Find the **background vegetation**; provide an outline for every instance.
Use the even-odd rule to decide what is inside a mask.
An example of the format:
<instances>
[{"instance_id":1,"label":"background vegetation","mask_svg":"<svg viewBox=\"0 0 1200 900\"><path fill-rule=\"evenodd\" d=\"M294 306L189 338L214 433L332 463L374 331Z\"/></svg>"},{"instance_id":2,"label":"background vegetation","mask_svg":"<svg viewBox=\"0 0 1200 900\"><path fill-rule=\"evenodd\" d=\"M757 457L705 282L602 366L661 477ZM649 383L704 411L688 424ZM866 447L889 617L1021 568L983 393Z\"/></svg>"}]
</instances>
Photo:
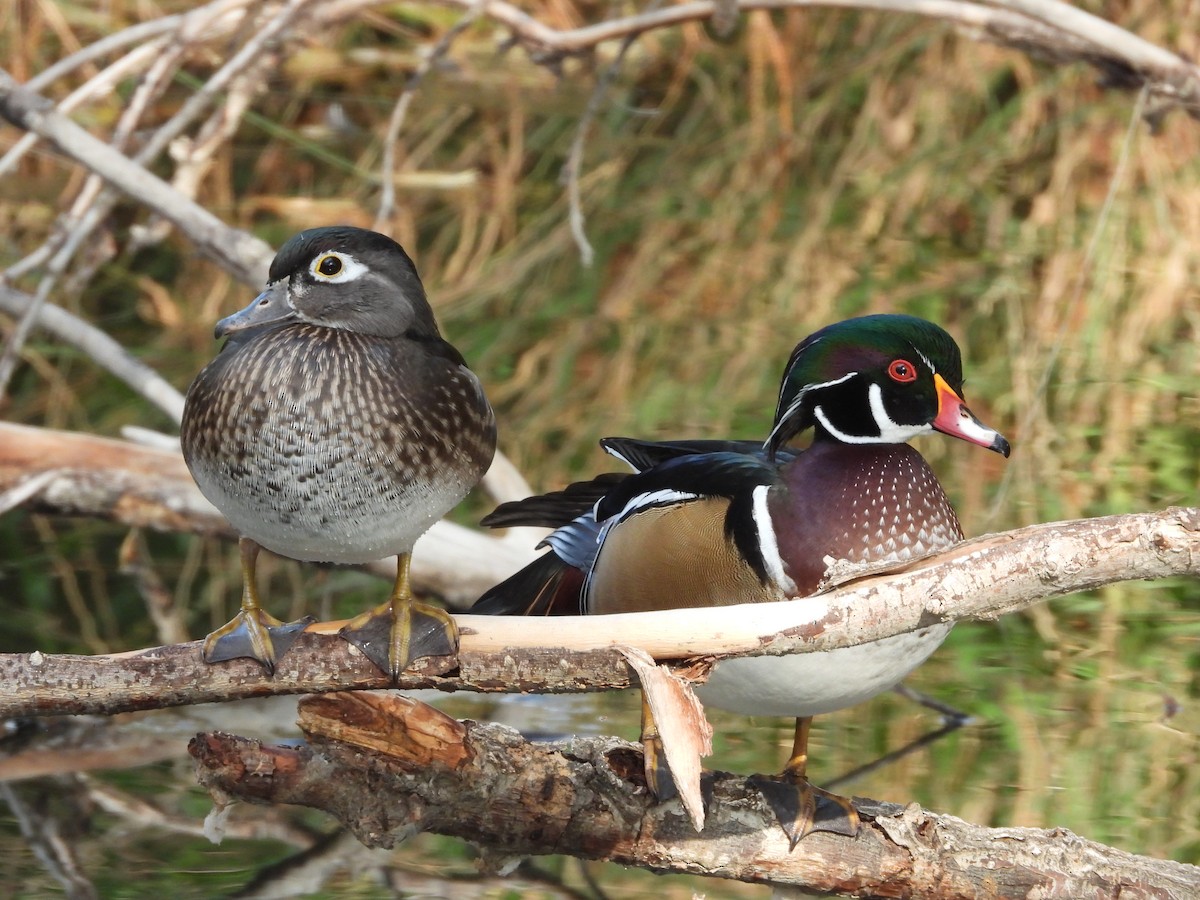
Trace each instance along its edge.
<instances>
[{"instance_id":1,"label":"background vegetation","mask_svg":"<svg viewBox=\"0 0 1200 900\"><path fill-rule=\"evenodd\" d=\"M792 346L815 328L848 315L899 310L938 320L963 345L971 407L1013 441L1011 460L935 437L921 442L972 534L1046 520L1196 504L1200 477L1200 123L1169 114L1153 132L1133 119L1135 97L1101 89L1084 67L1053 68L911 17L814 10L748 16L726 42L693 25L649 34L632 45L588 135L580 188L596 263L585 268L571 238L560 172L597 75L616 50L539 66L520 51L498 53L494 24L475 24L417 92L398 146L407 180L387 229L414 255L443 328L483 379L501 422L501 446L539 489L609 466L594 444L603 435L763 438L769 427L779 374ZM978 723L852 789L865 795L920 802L984 824L1060 825L1128 850L1199 863L1200 591L1194 582L1115 587L1058 601L992 626L962 625L913 683L976 717ZM200 186L197 199L224 220L255 231L276 246L301 227L338 222L373 224L383 131L399 90L428 46L459 16L431 6L383 5L291 52ZM157 643L135 585L117 570L121 528L16 512L0 517L0 650L100 652ZM132 203L118 208L92 250L100 264L51 298L104 329L182 390L214 350L212 322L248 301L249 293L173 237L132 252L129 229L145 218ZM112 871L106 896L133 896L157 883L187 897L244 885L257 866L288 854L287 844L229 841L223 846L142 830L89 806L78 836L89 872ZM112 435L130 423L169 431L174 425L74 350L36 334L10 387L6 419ZM144 4L19 1L0 13L0 58L19 81L148 12ZM7 267L42 242L81 184L79 170L38 152L0 183L0 261ZM239 575L230 548L190 537L147 536L162 579L193 612L194 637L225 620ZM896 696L827 718L813 739L818 778L896 747L931 723ZM1184 55L1200 56L1194 3L1115 0L1082 5ZM786 725L717 716L719 766L749 771L778 767ZM272 593L303 605L360 608L379 584L342 572L313 581L297 565L278 563ZM208 809L181 760L103 779L196 820ZM0 813L0 883L28 897L57 889L20 838L15 822ZM404 866L473 871L463 846L427 837L399 851ZM594 869L612 891L690 894L695 882ZM528 11L557 26L602 20L610 5L529 0ZM633 729L621 697L586 705L575 727ZM80 123L105 131L134 85L77 112ZM151 118L168 117L195 87L182 75ZM340 889L371 895L379 889L347 876ZM187 67L200 78L215 62L199 52ZM704 883L713 896L756 889ZM485 508L481 499L459 513L468 522ZM21 136L2 129L0 150Z\"/></svg>"}]
</instances>

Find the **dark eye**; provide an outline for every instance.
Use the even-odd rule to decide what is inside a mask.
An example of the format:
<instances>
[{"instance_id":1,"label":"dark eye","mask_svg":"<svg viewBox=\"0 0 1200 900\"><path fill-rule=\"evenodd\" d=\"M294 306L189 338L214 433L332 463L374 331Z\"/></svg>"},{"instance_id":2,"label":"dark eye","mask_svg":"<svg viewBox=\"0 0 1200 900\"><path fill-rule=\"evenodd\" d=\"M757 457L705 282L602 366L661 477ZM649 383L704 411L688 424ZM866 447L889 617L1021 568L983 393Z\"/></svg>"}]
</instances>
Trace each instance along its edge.
<instances>
[{"instance_id":1,"label":"dark eye","mask_svg":"<svg viewBox=\"0 0 1200 900\"><path fill-rule=\"evenodd\" d=\"M888 374L895 381L899 383L907 383L916 380L917 376L917 371L915 366L907 360L902 359L898 359L891 362L888 368Z\"/></svg>"},{"instance_id":2,"label":"dark eye","mask_svg":"<svg viewBox=\"0 0 1200 900\"><path fill-rule=\"evenodd\" d=\"M339 274L343 268L343 263L339 257L332 255L327 255L319 261L317 268L317 272L326 277L333 277Z\"/></svg>"}]
</instances>

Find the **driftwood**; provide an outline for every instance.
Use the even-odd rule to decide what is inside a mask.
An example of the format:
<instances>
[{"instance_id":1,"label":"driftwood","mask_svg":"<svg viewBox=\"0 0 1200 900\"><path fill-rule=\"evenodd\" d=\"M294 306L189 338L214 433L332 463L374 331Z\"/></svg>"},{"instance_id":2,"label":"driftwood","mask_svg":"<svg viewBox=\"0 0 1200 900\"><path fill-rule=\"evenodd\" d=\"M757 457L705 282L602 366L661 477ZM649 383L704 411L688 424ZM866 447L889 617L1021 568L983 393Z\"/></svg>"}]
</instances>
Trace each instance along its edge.
<instances>
[{"instance_id":1,"label":"driftwood","mask_svg":"<svg viewBox=\"0 0 1200 900\"><path fill-rule=\"evenodd\" d=\"M505 726L462 723L405 697L347 694L304 699L300 706L300 724L310 743L301 747L274 746L221 733L198 735L190 746L201 782L213 792L219 806L233 800L306 805L329 812L370 846L390 846L422 831L453 835L485 846L497 866L513 855L562 853L661 870L798 886L810 891L852 894L859 897L1000 898L1105 896L1179 898L1195 897L1200 877L1197 867L1135 856L1090 842L1062 829L984 828L916 807L857 800L866 826L854 840L820 833L808 836L794 854L758 791L745 778L717 772L706 782L708 819L700 840L676 801L658 805L645 794L638 748L615 739L578 739L551 745L530 743Z\"/></svg>"},{"instance_id":2,"label":"driftwood","mask_svg":"<svg viewBox=\"0 0 1200 900\"><path fill-rule=\"evenodd\" d=\"M886 896L897 887L932 896L967 896L986 883L992 896L1023 896L1035 887L1063 896L1102 893L1118 882L1134 896L1192 896L1200 885L1196 870L1121 854L1060 831L987 830L915 809L900 812L868 803L863 811L874 824L848 848L829 836L810 836L798 854L788 856L783 834L764 820L759 795L745 780L724 775L702 785L713 799L701 810L700 791L683 791L689 805L652 806L635 789L640 757L626 745L578 741L562 753L532 746L505 732L438 719L434 737L420 737L429 771L396 783L385 810L378 807L378 782L363 780L396 768L385 745L374 739L315 724L310 711L324 709L323 722L366 716L389 745L404 746L409 707L340 698L331 704L304 700L306 727L315 745L297 751L219 735L196 740L203 781L223 795L310 804L337 815L369 843L392 842L419 828L463 835L507 853L565 852L661 869ZM635 682L626 655L636 646L661 659L690 659L684 673L701 680L715 655L832 649L961 617L993 618L1051 596L1121 580L1200 573L1200 508L1048 524L985 537L886 573L840 573L841 587L800 602L587 619L513 619L459 616L463 650L457 659L426 660L398 686L487 691L578 691L627 687ZM302 636L271 679L253 662L204 665L197 642L101 657L51 656L35 652L0 655L0 716L118 712L287 693L388 687L388 680L333 632L340 623L321 623ZM61 513L97 515L140 526L205 533L228 533L194 489L176 451L0 425L0 489L8 505L23 503ZM429 815L428 811L463 807L488 810L493 830L461 830L469 818ZM517 800L557 810L558 834ZM466 748L455 765L447 765L436 738ZM514 759L533 781L516 784L504 774ZM402 715L390 724L378 718L388 711ZM702 842L691 828L705 821Z\"/></svg>"},{"instance_id":3,"label":"driftwood","mask_svg":"<svg viewBox=\"0 0 1200 900\"><path fill-rule=\"evenodd\" d=\"M487 691L569 691L629 687L630 669L616 647L639 647L659 659L706 658L724 654L801 652L845 646L916 629L932 621L974 618L992 619L1050 597L1125 580L1200 574L1200 509L1186 508L1034 526L970 541L944 552L876 575L845 574L846 583L817 599L740 608L683 610L586 620L459 617L463 640L459 664L437 660L402 678L399 687ZM389 683L344 642L331 636L340 623L321 623L285 657L274 679L246 660L210 668L201 661L197 644L174 645L131 654L91 657L0 654L0 714L106 713L286 693L386 687ZM0 506L26 504L44 511L109 518L129 525L234 537L225 522L198 492L176 450L150 449L126 442L0 423ZM504 541L445 521L423 538L413 558L418 586L465 602L527 561L531 554L527 535Z\"/></svg>"},{"instance_id":4,"label":"driftwood","mask_svg":"<svg viewBox=\"0 0 1200 900\"><path fill-rule=\"evenodd\" d=\"M703 610L676 610L605 617L532 619L457 615L462 637L458 659L427 659L397 682L396 687L483 691L570 692L624 688L633 684L622 647L638 647L658 659L692 659L688 674L700 680L714 656L774 654L828 650L915 630L932 622L969 618L992 619L1050 597L1128 579L1200 574L1200 508L1178 508L1150 514L1135 514L1041 525L977 539L906 566L905 570L859 578L820 596L797 601ZM97 657L29 653L0 654L0 716L107 713L279 694L389 687L390 681L334 633L342 622L311 625L270 678L254 663L243 659L212 667L202 662L199 642Z\"/></svg>"}]
</instances>

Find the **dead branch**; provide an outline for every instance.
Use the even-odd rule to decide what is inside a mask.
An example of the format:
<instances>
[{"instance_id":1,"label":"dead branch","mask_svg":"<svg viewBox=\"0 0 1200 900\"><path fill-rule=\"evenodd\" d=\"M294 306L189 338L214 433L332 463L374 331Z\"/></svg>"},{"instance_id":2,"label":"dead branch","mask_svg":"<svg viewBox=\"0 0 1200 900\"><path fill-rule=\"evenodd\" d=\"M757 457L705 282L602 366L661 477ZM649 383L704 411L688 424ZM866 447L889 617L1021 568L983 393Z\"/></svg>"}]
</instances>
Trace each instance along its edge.
<instances>
[{"instance_id":1,"label":"dead branch","mask_svg":"<svg viewBox=\"0 0 1200 900\"><path fill-rule=\"evenodd\" d=\"M122 717L71 716L32 720L8 735L0 748L0 783L21 781L49 776L69 776L86 771L123 769L151 764L178 756L180 735L165 732L158 734L113 726L122 721Z\"/></svg>"},{"instance_id":2,"label":"dead branch","mask_svg":"<svg viewBox=\"0 0 1200 900\"><path fill-rule=\"evenodd\" d=\"M939 19L969 30L970 35L1060 63L1083 61L1101 70L1107 83L1123 87L1146 86L1152 98L1181 105L1195 116L1200 110L1200 67L1113 24L1054 0L1019 0L993 5L945 0L741 0L741 11L834 7L908 13ZM19 85L8 73L0 72L0 117L50 142L58 151L180 228L204 253L240 280L257 286L270 258L269 249L254 237L224 224L111 146L82 129L29 86ZM574 29L553 29L503 0L486 0L481 13L509 29L520 43L539 54L579 53L603 43L720 15L721 3L700 0ZM220 35L235 25L246 12L237 5L216 3L191 13L209 29L204 36ZM380 0L345 0L321 5L311 13L318 27L329 27ZM284 28L305 5L297 0L252 42L259 46ZM215 76L187 108L210 102L223 83ZM120 47L124 41L170 30L142 25L110 48ZM191 119L181 113L154 145L161 152L161 138L177 134L177 124ZM472 11L478 0L435 0ZM186 16L162 20L184 31L191 20ZM233 73L239 68L231 63L222 72ZM49 82L44 77L37 82L38 89Z\"/></svg>"},{"instance_id":3,"label":"dead branch","mask_svg":"<svg viewBox=\"0 0 1200 900\"><path fill-rule=\"evenodd\" d=\"M0 799L11 811L26 842L48 873L60 883L66 896L80 900L91 900L100 896L80 864L78 841L72 839L74 827L85 818L78 785L43 784L28 786L0 785ZM47 802L51 795L56 802Z\"/></svg>"},{"instance_id":4,"label":"dead branch","mask_svg":"<svg viewBox=\"0 0 1200 900\"><path fill-rule=\"evenodd\" d=\"M328 29L380 0L350 0L321 4L291 0L224 65L168 124L157 130L134 160L76 125L63 113L84 97L68 98L59 108L36 92L74 68L139 40L164 40L174 32L176 42L214 40L243 25L250 6L243 0L217 0L186 14L139 25L72 56L23 87L0 71L0 116L53 144L59 151L154 213L173 223L208 256L240 280L257 287L271 256L270 248L247 232L230 228L145 168L186 127L265 47L273 51L301 30L301 25ZM972 35L1060 62L1084 61L1102 70L1107 84L1129 87L1144 85L1153 98L1179 104L1196 114L1200 68L1108 22L1054 0L1024 0L988 6L953 0L900 0L886 3L858 0L747 0L738 6L745 11L826 6L912 13L940 19L969 29ZM502 0L486 0L480 13L505 26L524 46L544 55L580 52L610 40L625 40L648 31L721 15L724 3L702 0L570 30L554 30ZM57 250L49 244L5 273L12 279L57 257L45 285L50 286L102 215L103 206L94 206L73 231L74 239ZM23 328L55 318L41 291L36 298L5 290L6 309L24 317ZM472 12L480 5L476 0L436 0ZM172 414L179 406L172 397L157 397L153 400ZM144 373L128 373L135 388L146 388ZM128 58L113 65L125 72L131 64ZM124 373L129 366L111 365L114 372ZM497 480L488 476L489 491Z\"/></svg>"},{"instance_id":5,"label":"dead branch","mask_svg":"<svg viewBox=\"0 0 1200 900\"><path fill-rule=\"evenodd\" d=\"M78 348L104 370L108 371L128 386L154 407L162 411L176 423L182 418L183 397L178 390L106 333L54 303L46 302L38 307L36 324L62 342ZM0 284L0 311L12 316L19 316L34 303L33 296Z\"/></svg>"},{"instance_id":6,"label":"dead branch","mask_svg":"<svg viewBox=\"0 0 1200 900\"><path fill-rule=\"evenodd\" d=\"M858 578L830 592L801 601L598 617L533 619L457 616L462 636L459 659L426 660L422 668L404 675L396 687L489 692L572 692L630 687L630 670L619 648L634 645L660 660L700 658L686 673L701 681L713 657L821 651L868 642L941 622L965 618L992 619L1051 597L1125 580L1200 574L1200 508L1175 508L1156 513L1132 514L1038 525L970 541L891 573ZM201 660L199 641L133 653L91 657L29 653L0 655L0 716L126 711L269 695L388 687L390 682L348 644L333 635L342 622L312 625L269 677L246 659L210 667Z\"/></svg>"},{"instance_id":7,"label":"dead branch","mask_svg":"<svg viewBox=\"0 0 1200 900\"><path fill-rule=\"evenodd\" d=\"M599 75L586 105L576 124L568 156L560 172L560 180L567 188L569 226L583 265L590 268L594 260L594 249L587 237L585 219L582 203L580 182L585 148L588 134L605 98L615 79L628 52L635 42L637 35L632 33L624 38L614 58ZM651 3L650 13L661 4L657 0Z\"/></svg>"},{"instance_id":8,"label":"dead branch","mask_svg":"<svg viewBox=\"0 0 1200 900\"><path fill-rule=\"evenodd\" d=\"M273 253L260 239L224 224L211 213L193 202L123 154L56 111L52 102L23 87L6 72L0 71L0 116L13 124L40 135L65 155L102 177L114 187L160 213L187 234L203 253L246 283L260 284L264 277Z\"/></svg>"},{"instance_id":9,"label":"dead branch","mask_svg":"<svg viewBox=\"0 0 1200 900\"><path fill-rule=\"evenodd\" d=\"M203 534L218 534L235 537L228 524L196 488L179 451L169 451L83 434L61 432L0 422L0 495L11 498L6 502L0 501L0 511L14 506L10 492L18 492L33 479L38 479L43 487L22 502L34 500L42 509L59 513L111 519L131 526Z\"/></svg>"},{"instance_id":10,"label":"dead branch","mask_svg":"<svg viewBox=\"0 0 1200 900\"><path fill-rule=\"evenodd\" d=\"M919 15L961 27L969 37L1005 46L1058 64L1085 62L1100 71L1107 85L1131 88L1145 86L1156 100L1180 105L1194 117L1200 115L1200 67L1109 22L1057 0L1000 0L988 5L957 0L739 0L740 12L827 7ZM508 28L521 44L538 56L580 53L604 43L696 21L706 21L720 14L720 0L699 0L572 29L553 29L504 0L490 0L484 14ZM446 5L465 7L473 0L435 0ZM359 5L355 0L347 0L347 5Z\"/></svg>"},{"instance_id":11,"label":"dead branch","mask_svg":"<svg viewBox=\"0 0 1200 900\"><path fill-rule=\"evenodd\" d=\"M1196 896L1200 868L1136 856L1085 840L1063 829L985 828L911 806L857 799L865 826L854 840L821 833L809 836L794 854L757 789L744 778L716 772L708 783L707 823L700 841L676 801L658 805L645 794L638 748L613 738L576 739L552 745L530 743L505 726L459 722L406 697L353 694L303 699L299 722L310 742L306 747L280 747L220 733L198 735L190 745L199 777L221 807L236 799L259 803L292 803L324 810L352 830L365 845L389 847L423 830L456 836L480 845L496 855L564 853L666 871L802 887L807 891L870 897L918 896L931 898L1129 896L1179 898Z\"/></svg>"},{"instance_id":12,"label":"dead branch","mask_svg":"<svg viewBox=\"0 0 1200 900\"><path fill-rule=\"evenodd\" d=\"M396 161L396 148L408 110L421 84L431 71L442 62L456 39L474 23L481 13L486 0L474 0L458 21L445 32L428 50L415 70L409 77L402 92L391 113L384 138L380 170L381 193L374 226L377 230L385 227L395 213Z\"/></svg>"}]
</instances>

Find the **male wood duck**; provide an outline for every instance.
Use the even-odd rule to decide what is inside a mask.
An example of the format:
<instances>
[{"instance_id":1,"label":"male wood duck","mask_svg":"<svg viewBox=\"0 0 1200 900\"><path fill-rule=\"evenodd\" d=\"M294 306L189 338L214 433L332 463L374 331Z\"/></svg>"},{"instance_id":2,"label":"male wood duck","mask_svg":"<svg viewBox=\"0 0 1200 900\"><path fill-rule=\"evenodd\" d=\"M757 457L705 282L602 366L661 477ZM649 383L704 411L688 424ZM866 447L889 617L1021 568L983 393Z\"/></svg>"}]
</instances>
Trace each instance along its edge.
<instances>
[{"instance_id":1,"label":"male wood duck","mask_svg":"<svg viewBox=\"0 0 1200 900\"><path fill-rule=\"evenodd\" d=\"M341 564L364 563L397 554L397 576L388 602L351 620L340 632L393 678L418 657L456 652L458 635L452 619L441 609L413 601L409 583L409 560L414 541L476 486L494 457L496 421L480 384L457 350L441 337L414 264L399 244L382 234L345 226L305 230L287 242L273 260L266 288L247 308L217 323L215 336L229 338L217 357L201 371L188 391L181 429L182 452L198 486L239 532L244 584L239 616L207 637L203 651L209 663L247 656L260 662L269 673L310 619L284 625L261 608L254 570L260 547L290 558Z\"/></svg>"},{"instance_id":2,"label":"male wood duck","mask_svg":"<svg viewBox=\"0 0 1200 900\"><path fill-rule=\"evenodd\" d=\"M646 442L605 438L602 447L634 468L633 475L608 474L555 493L503 505L483 521L492 526L535 525L557 528L544 542L551 551L485 594L471 612L489 614L602 614L804 598L817 590L831 560L878 564L901 561L950 546L964 537L955 513L927 462L906 441L935 430L1009 456L1009 442L970 413L962 399L961 353L952 338L935 324L905 315L873 315L840 322L808 336L795 348L784 371L773 426L764 445L740 441ZM759 781L793 846L813 829L856 834L859 820L849 801L810 785L806 777L808 735L812 716L857 704L896 685L942 643L951 625L934 624L912 633L830 652L721 660L697 691L703 703L742 713L797 717L794 745L782 779ZM643 738L649 787L660 798L673 790L644 700ZM811 427L814 439L806 450L792 450L784 445Z\"/></svg>"}]
</instances>

